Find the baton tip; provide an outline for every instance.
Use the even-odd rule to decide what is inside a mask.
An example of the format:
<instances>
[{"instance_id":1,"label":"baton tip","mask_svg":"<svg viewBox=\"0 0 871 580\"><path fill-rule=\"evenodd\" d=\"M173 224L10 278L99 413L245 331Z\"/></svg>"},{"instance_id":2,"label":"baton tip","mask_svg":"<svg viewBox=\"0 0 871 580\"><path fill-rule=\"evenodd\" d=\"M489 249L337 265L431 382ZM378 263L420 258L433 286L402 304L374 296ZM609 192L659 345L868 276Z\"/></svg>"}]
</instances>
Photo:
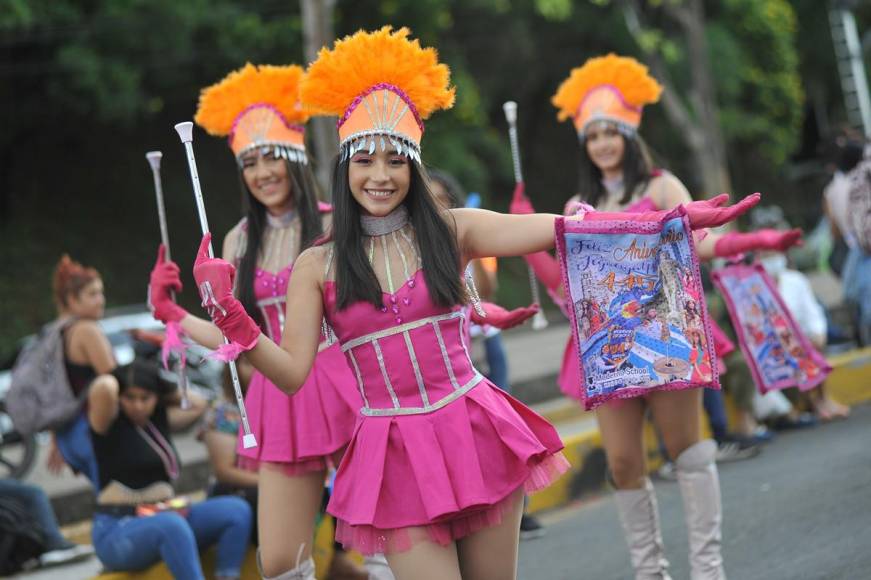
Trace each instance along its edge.
<instances>
[{"instance_id":1,"label":"baton tip","mask_svg":"<svg viewBox=\"0 0 871 580\"><path fill-rule=\"evenodd\" d=\"M506 119L511 123L516 122L518 106L516 102L512 101L506 101L503 105L503 109Z\"/></svg>"},{"instance_id":2,"label":"baton tip","mask_svg":"<svg viewBox=\"0 0 871 580\"><path fill-rule=\"evenodd\" d=\"M180 138L183 143L187 143L192 142L193 138L192 132L193 130L193 123L189 121L176 124L174 127Z\"/></svg>"},{"instance_id":3,"label":"baton tip","mask_svg":"<svg viewBox=\"0 0 871 580\"><path fill-rule=\"evenodd\" d=\"M162 156L162 151L151 151L146 153L146 157L152 169L159 169Z\"/></svg>"},{"instance_id":4,"label":"baton tip","mask_svg":"<svg viewBox=\"0 0 871 580\"><path fill-rule=\"evenodd\" d=\"M252 432L251 434L247 434L243 436L243 448L248 449L255 447L257 447L256 437Z\"/></svg>"}]
</instances>

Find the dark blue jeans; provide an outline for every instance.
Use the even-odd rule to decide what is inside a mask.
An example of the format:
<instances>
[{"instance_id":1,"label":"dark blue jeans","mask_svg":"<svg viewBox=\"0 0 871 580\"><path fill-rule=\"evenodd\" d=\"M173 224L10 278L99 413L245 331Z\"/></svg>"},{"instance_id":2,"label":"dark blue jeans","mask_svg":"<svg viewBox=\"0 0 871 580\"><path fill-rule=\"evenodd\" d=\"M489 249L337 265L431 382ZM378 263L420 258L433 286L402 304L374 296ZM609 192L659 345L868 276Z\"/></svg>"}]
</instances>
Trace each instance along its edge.
<instances>
[{"instance_id":1,"label":"dark blue jeans","mask_svg":"<svg viewBox=\"0 0 871 580\"><path fill-rule=\"evenodd\" d=\"M728 422L723 394L721 390L706 388L703 391L703 406L708 418L710 427L715 440L719 443L726 439L728 432Z\"/></svg>"},{"instance_id":2,"label":"dark blue jeans","mask_svg":"<svg viewBox=\"0 0 871 580\"><path fill-rule=\"evenodd\" d=\"M97 556L109 570L122 571L143 570L163 559L175 578L198 580L204 578L198 551L217 542L217 557L216 576L238 578L249 542L252 517L250 506L240 497L225 496L205 500L192 506L186 518L175 512L164 512L148 517L119 517L97 513L94 518L92 537Z\"/></svg>"},{"instance_id":3,"label":"dark blue jeans","mask_svg":"<svg viewBox=\"0 0 871 580\"><path fill-rule=\"evenodd\" d=\"M509 393L511 392L508 376L508 368L506 356L502 341L501 333L497 333L487 337L485 335L484 342L485 351L488 368L488 378L497 386Z\"/></svg>"},{"instance_id":4,"label":"dark blue jeans","mask_svg":"<svg viewBox=\"0 0 871 580\"><path fill-rule=\"evenodd\" d=\"M44 491L38 487L25 484L13 479L0 479L0 496L12 497L21 503L30 514L38 521L44 536L46 552L66 547L69 543L60 533L57 522L48 498Z\"/></svg>"},{"instance_id":5,"label":"dark blue jeans","mask_svg":"<svg viewBox=\"0 0 871 580\"><path fill-rule=\"evenodd\" d=\"M84 411L69 425L63 429L55 432L55 438L58 448L68 465L76 472L85 475L95 487L99 487L98 467L91 440L88 421Z\"/></svg>"}]
</instances>

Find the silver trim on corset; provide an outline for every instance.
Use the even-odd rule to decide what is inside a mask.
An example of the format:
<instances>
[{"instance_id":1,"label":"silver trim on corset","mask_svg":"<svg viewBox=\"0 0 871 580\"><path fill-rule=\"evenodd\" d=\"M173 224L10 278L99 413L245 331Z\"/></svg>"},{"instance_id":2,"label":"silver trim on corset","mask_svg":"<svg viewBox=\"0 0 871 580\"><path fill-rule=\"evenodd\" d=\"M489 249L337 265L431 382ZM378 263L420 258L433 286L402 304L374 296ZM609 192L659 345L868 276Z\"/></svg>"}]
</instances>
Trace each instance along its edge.
<instances>
[{"instance_id":1,"label":"silver trim on corset","mask_svg":"<svg viewBox=\"0 0 871 580\"><path fill-rule=\"evenodd\" d=\"M431 323L449 320L456 318L464 318L463 311L455 311L449 313L423 318L399 325L394 326L359 337L342 344L342 350L344 352L370 342L421 327Z\"/></svg>"},{"instance_id":2,"label":"silver trim on corset","mask_svg":"<svg viewBox=\"0 0 871 580\"><path fill-rule=\"evenodd\" d=\"M471 366L471 359L463 337L463 324L466 318L461 310L424 318L385 329L359 337L342 345L342 350L348 354L355 372L359 390L363 396L364 406L360 413L365 416L388 416L422 414L429 413L438 410L467 393L484 378L473 366L474 375L467 383L461 386L457 381L440 326L440 322L459 318L459 336L463 350ZM438 341L442 358L454 391L431 405L417 357L410 336L410 331L432 324ZM402 333L413 368L423 405L415 407L401 407L388 375L383 355L378 340ZM372 342L385 385L393 403L393 408L371 408L366 397L362 376L353 349Z\"/></svg>"},{"instance_id":3,"label":"silver trim on corset","mask_svg":"<svg viewBox=\"0 0 871 580\"><path fill-rule=\"evenodd\" d=\"M349 355L352 365L354 371L356 376L358 388L361 394L362 399L364 404L364 409L369 409L369 404L364 391L363 387L363 383L361 373L357 362L353 352L350 352Z\"/></svg>"},{"instance_id":4,"label":"silver trim on corset","mask_svg":"<svg viewBox=\"0 0 871 580\"><path fill-rule=\"evenodd\" d=\"M446 345L438 322L432 322L432 324L440 349L443 359L448 360ZM449 378L454 390L459 390L460 386L453 371L452 365L448 364L447 367Z\"/></svg>"},{"instance_id":5,"label":"silver trim on corset","mask_svg":"<svg viewBox=\"0 0 871 580\"><path fill-rule=\"evenodd\" d=\"M406 346L413 368L424 408L429 408L430 406L429 400L423 380L418 361L411 340L409 331L402 332Z\"/></svg>"},{"instance_id":6,"label":"silver trim on corset","mask_svg":"<svg viewBox=\"0 0 871 580\"><path fill-rule=\"evenodd\" d=\"M395 409L400 409L400 404L398 398L393 388L388 375L384 361L383 355L377 339L373 339L372 342L385 385L389 393ZM362 382L361 387L362 389Z\"/></svg>"},{"instance_id":7,"label":"silver trim on corset","mask_svg":"<svg viewBox=\"0 0 871 580\"><path fill-rule=\"evenodd\" d=\"M266 327L268 337L273 341L277 341L279 336L272 327L271 319L268 312L267 307L272 306L276 307L279 318L279 332L282 333L284 326L284 315L281 306L286 302L286 298L282 296L275 296L256 301L256 305L259 309Z\"/></svg>"},{"instance_id":8,"label":"silver trim on corset","mask_svg":"<svg viewBox=\"0 0 871 580\"><path fill-rule=\"evenodd\" d=\"M403 415L426 414L441 409L467 393L485 378L477 371L471 380L460 388L449 395L441 399L434 404L427 407L406 407L395 409L372 409L367 406L361 410L361 414L368 416L392 416Z\"/></svg>"},{"instance_id":9,"label":"silver trim on corset","mask_svg":"<svg viewBox=\"0 0 871 580\"><path fill-rule=\"evenodd\" d=\"M256 305L259 309L266 327L266 333L269 338L275 342L278 342L283 334L285 326L286 316L284 305L286 304L286 296L275 296L256 301ZM317 352L319 353L333 345L337 342L334 332L325 319L322 319L322 327L323 339L319 343ZM276 334L273 328L267 307L275 306L278 318L280 334Z\"/></svg>"}]
</instances>

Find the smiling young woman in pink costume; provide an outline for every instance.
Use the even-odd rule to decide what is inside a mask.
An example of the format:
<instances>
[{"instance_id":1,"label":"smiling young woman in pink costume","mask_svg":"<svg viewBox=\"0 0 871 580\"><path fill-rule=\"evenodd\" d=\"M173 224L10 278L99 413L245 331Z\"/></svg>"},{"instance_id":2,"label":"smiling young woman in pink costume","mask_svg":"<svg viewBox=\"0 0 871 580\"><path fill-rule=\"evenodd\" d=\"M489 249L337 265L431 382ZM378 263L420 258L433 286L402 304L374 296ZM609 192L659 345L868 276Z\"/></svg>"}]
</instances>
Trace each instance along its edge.
<instances>
[{"instance_id":1,"label":"smiling young woman in pink costume","mask_svg":"<svg viewBox=\"0 0 871 580\"><path fill-rule=\"evenodd\" d=\"M669 579L659 525L656 498L646 470L643 440L644 408L649 405L670 457L675 458L690 539L690 560L693 580L724 578L720 548L721 509L718 475L714 461L716 443L700 438L701 389L654 392L642 398L613 401L595 409L608 463L621 521L637 579ZM612 54L591 59L571 72L551 101L560 111L559 120L571 119L581 142L580 193L566 202L565 215L572 215L584 203L600 211L622 211L630 213L667 210L692 201L684 185L673 174L653 168L646 147L637 133L644 105L658 101L662 88L635 59ZM710 234L696 244L700 259L729 255L759 247L793 245L801 235L797 231L780 233L772 230L745 234ZM548 252L539 252L525 257L558 305L564 303L558 263ZM582 402L578 353L571 337L564 354L558 382L562 392ZM512 213L529 213L535 210L519 189L511 205ZM719 329L713 331L719 355L728 341ZM702 359L698 347L693 344L696 359ZM594 324L595 313L588 313L589 324Z\"/></svg>"},{"instance_id":2,"label":"smiling young woman in pink costume","mask_svg":"<svg viewBox=\"0 0 871 580\"><path fill-rule=\"evenodd\" d=\"M303 125L309 116L300 107L298 95L304 72L299 66L256 66L249 64L202 92L195 121L213 136L226 136L237 161L243 186L243 205L246 216L225 236L222 255L239 269L234 292L265 336L280 342L284 327L286 290L297 256L323 234L329 215L329 207L318 203L316 188L306 157ZM321 505L326 469L337 461L349 441L361 402L354 378L339 348L329 336L321 336L312 370L296 396L291 398L279 390L261 373L254 373L245 398L250 425L259 445L250 449L238 448L239 463L247 469L258 470L258 526L262 572L265 577L296 578L285 574L310 556L315 520ZM197 343L216 349L222 344L221 331L209 321L190 315L170 300L170 290L181 288L176 264L164 261L162 248L151 278L151 299L157 319L176 324ZM361 569L355 577L367 577ZM357 567L348 560L346 568Z\"/></svg>"},{"instance_id":3,"label":"smiling young woman in pink costume","mask_svg":"<svg viewBox=\"0 0 871 580\"><path fill-rule=\"evenodd\" d=\"M465 293L460 277L469 259L520 255L554 247L554 214L515 216L474 209L440 210L433 199L420 158L422 119L454 102L447 66L438 63L435 51L407 39L408 31L385 28L373 33L359 32L322 51L309 70L302 91L303 102L316 111L339 116L340 151L334 170L333 198L335 203L332 241L306 251L298 259L287 295L287 327L279 345L265 337L230 291L235 271L231 264L203 253L210 238L205 236L193 271L199 285L208 282L214 293L205 302L214 321L260 371L288 394L299 390L315 357L322 318L331 326L357 379L363 400L361 416L339 470L328 510L338 518L338 539L365 552L384 550L397 579L507 579L514 578L523 492L543 488L567 468L558 434L549 423L490 383L472 366L463 339ZM724 223L750 206L751 202L725 209L706 202L688 208L695 224Z\"/></svg>"}]
</instances>

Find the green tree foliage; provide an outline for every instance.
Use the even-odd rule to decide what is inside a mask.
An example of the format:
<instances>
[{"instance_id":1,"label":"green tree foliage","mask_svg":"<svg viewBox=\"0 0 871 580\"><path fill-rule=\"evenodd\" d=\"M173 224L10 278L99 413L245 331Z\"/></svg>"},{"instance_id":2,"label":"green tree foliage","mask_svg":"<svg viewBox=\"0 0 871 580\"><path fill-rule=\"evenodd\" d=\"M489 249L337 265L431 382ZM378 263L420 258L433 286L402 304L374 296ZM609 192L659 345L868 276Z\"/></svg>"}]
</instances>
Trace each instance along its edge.
<instances>
[{"instance_id":1,"label":"green tree foliage","mask_svg":"<svg viewBox=\"0 0 871 580\"><path fill-rule=\"evenodd\" d=\"M712 60L716 75L722 125L732 157L755 151L775 168L780 168L798 146L803 112L804 92L799 74L799 63L796 42L797 22L793 9L786 0L723 0L720 11L708 24L707 31L711 46Z\"/></svg>"},{"instance_id":2,"label":"green tree foliage","mask_svg":"<svg viewBox=\"0 0 871 580\"><path fill-rule=\"evenodd\" d=\"M163 149L163 174L173 255L181 266L186 285L181 303L198 312L189 271L199 234L186 165L172 124L192 117L199 90L246 62L303 62L300 5L287 0L0 0L0 116L0 264L0 353L51 316L50 279L52 267L63 252L102 270L110 304L143 303L147 276L159 236L150 172L143 156L146 150ZM549 99L561 81L587 58L607 52L640 54L639 44L663 53L677 86L686 88L685 55L674 27L661 17L642 38L632 38L615 0L341 0L336 4L335 33L340 36L364 28L407 25L423 43L438 47L441 58L451 66L458 97L453 110L435 115L427 124L423 147L428 163L455 173L468 189L481 192L488 207L504 211L514 184L502 102L511 99L519 103L519 131L527 189L538 209L558 212L576 188L577 139L569 123L558 123ZM721 104L723 126L739 192L761 182L779 183L779 167L795 147L801 107L796 40L803 59L831 49L814 35L828 23L816 16L813 0L792 0L800 15L798 30L787 0L725 0L709 3L708 35ZM211 228L219 239L240 217L238 174L224 141L196 132L195 145ZM658 105L646 110L643 133L658 155L658 163L691 182L686 148ZM516 272L518 293L511 295L512 277L503 277L501 298L511 306L527 300L524 264L519 260L506 262L501 271ZM830 64L805 66L808 75L833 75ZM647 3L654 12L673 0Z\"/></svg>"}]
</instances>

